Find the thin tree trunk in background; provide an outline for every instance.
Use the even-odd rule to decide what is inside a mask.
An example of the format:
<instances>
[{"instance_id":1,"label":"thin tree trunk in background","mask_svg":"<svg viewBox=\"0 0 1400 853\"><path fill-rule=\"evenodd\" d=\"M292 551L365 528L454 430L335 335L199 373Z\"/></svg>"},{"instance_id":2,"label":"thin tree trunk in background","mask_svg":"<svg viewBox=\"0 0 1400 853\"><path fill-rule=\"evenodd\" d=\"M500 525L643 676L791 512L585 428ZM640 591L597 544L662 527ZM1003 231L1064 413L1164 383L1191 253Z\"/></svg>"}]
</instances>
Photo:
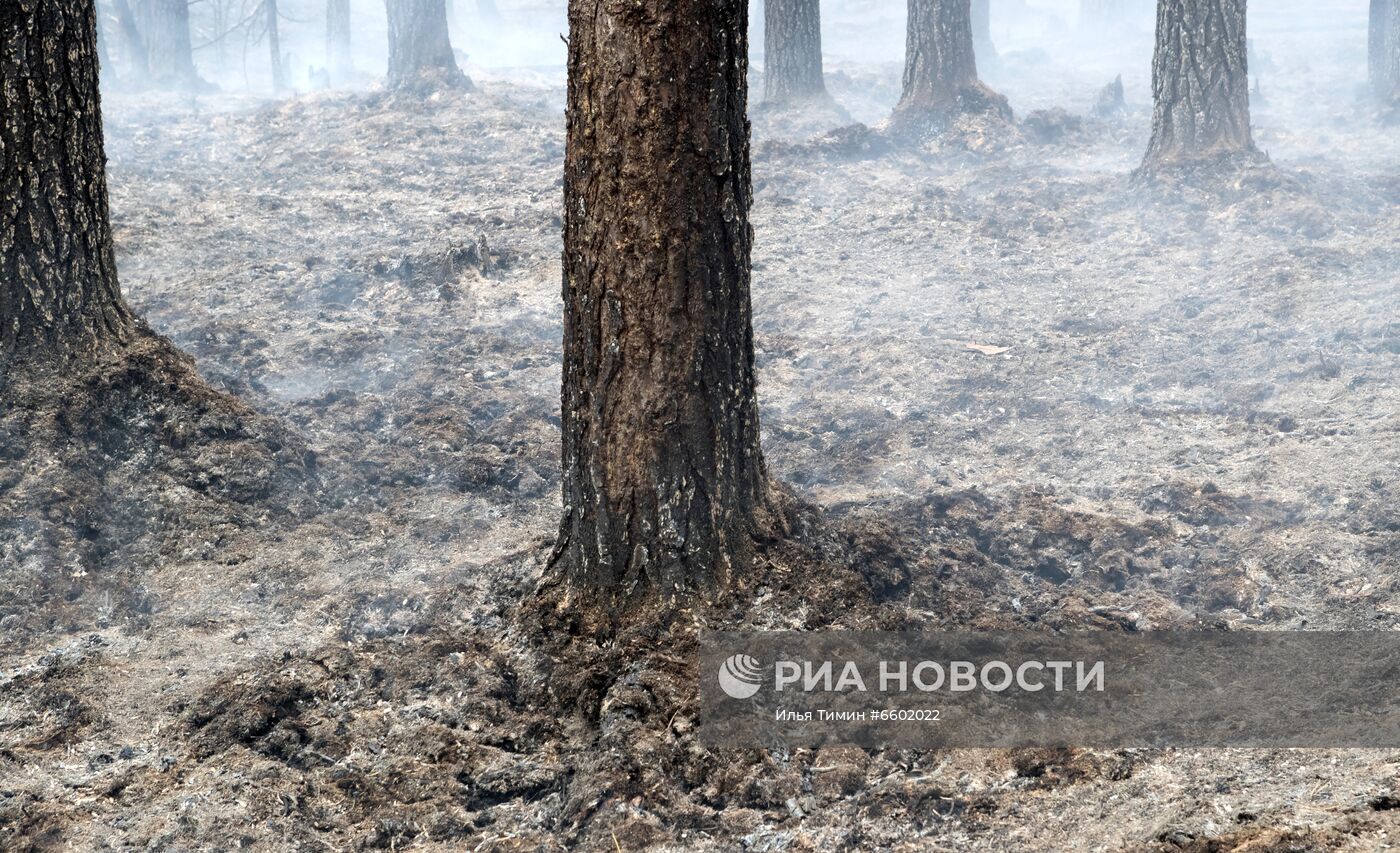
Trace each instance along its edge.
<instances>
[{"instance_id":1,"label":"thin tree trunk in background","mask_svg":"<svg viewBox=\"0 0 1400 853\"><path fill-rule=\"evenodd\" d=\"M126 341L135 333L135 322L119 291L109 223L104 149L98 89L95 3L91 0L8 0L0 6L0 95L0 309L0 364L14 359L52 363Z\"/></svg>"},{"instance_id":2,"label":"thin tree trunk in background","mask_svg":"<svg viewBox=\"0 0 1400 853\"><path fill-rule=\"evenodd\" d=\"M129 71L133 76L143 79L147 76L148 61L146 48L134 15L127 0L113 0L113 7L121 33L122 55L129 67Z\"/></svg>"},{"instance_id":3,"label":"thin tree trunk in background","mask_svg":"<svg viewBox=\"0 0 1400 853\"><path fill-rule=\"evenodd\" d=\"M110 36L99 6L96 15L96 40L99 69L108 69L109 73L113 66L110 58L108 46L110 41Z\"/></svg>"},{"instance_id":4,"label":"thin tree trunk in background","mask_svg":"<svg viewBox=\"0 0 1400 853\"><path fill-rule=\"evenodd\" d=\"M326 9L326 60L327 72L333 85L338 85L345 82L353 74L353 62L351 48L351 20L349 0L327 0Z\"/></svg>"},{"instance_id":5,"label":"thin tree trunk in background","mask_svg":"<svg viewBox=\"0 0 1400 853\"><path fill-rule=\"evenodd\" d=\"M1380 74L1379 86L1377 90L1381 98L1389 104L1400 104L1400 3L1395 0L1387 0L1382 20Z\"/></svg>"},{"instance_id":6,"label":"thin tree trunk in background","mask_svg":"<svg viewBox=\"0 0 1400 853\"><path fill-rule=\"evenodd\" d=\"M1103 29L1122 26L1127 22L1129 5L1128 0L1081 0L1079 21L1081 28Z\"/></svg>"},{"instance_id":7,"label":"thin tree trunk in background","mask_svg":"<svg viewBox=\"0 0 1400 853\"><path fill-rule=\"evenodd\" d=\"M186 89L198 87L199 80L192 58L188 0L138 0L136 19L143 37L149 82L161 88Z\"/></svg>"},{"instance_id":8,"label":"thin tree trunk in background","mask_svg":"<svg viewBox=\"0 0 1400 853\"><path fill-rule=\"evenodd\" d=\"M958 112L993 112L1009 118L1011 114L1005 99L979 81L973 43L970 0L909 0L906 51L903 81L903 93L892 120L897 124L910 121L921 122L930 117L941 119Z\"/></svg>"},{"instance_id":9,"label":"thin tree trunk in background","mask_svg":"<svg viewBox=\"0 0 1400 853\"><path fill-rule=\"evenodd\" d=\"M387 84L391 89L428 89L442 86L461 89L471 89L471 82L458 66L449 39L445 0L386 0L388 21L389 53Z\"/></svg>"},{"instance_id":10,"label":"thin tree trunk in background","mask_svg":"<svg viewBox=\"0 0 1400 853\"><path fill-rule=\"evenodd\" d=\"M1251 135L1248 85L1245 0L1159 0L1153 72L1154 110L1152 134L1143 165L1144 171L1176 162L1243 152L1256 152Z\"/></svg>"},{"instance_id":11,"label":"thin tree trunk in background","mask_svg":"<svg viewBox=\"0 0 1400 853\"><path fill-rule=\"evenodd\" d=\"M217 34L228 33L230 25L228 20L230 16L230 7L224 3L215 1L208 6L212 25L212 32L217 35L212 39L215 52L215 66L221 70L227 68L227 47L229 39L225 36L220 38Z\"/></svg>"},{"instance_id":12,"label":"thin tree trunk in background","mask_svg":"<svg viewBox=\"0 0 1400 853\"><path fill-rule=\"evenodd\" d=\"M991 0L972 0L971 7L971 21L973 32L974 54L977 62L984 68L990 67L994 68L999 58L991 36Z\"/></svg>"},{"instance_id":13,"label":"thin tree trunk in background","mask_svg":"<svg viewBox=\"0 0 1400 853\"><path fill-rule=\"evenodd\" d=\"M751 192L747 100L747 16L743 0L641 0L622 7L610 0L570 0L564 194L563 520L544 586L561 589L566 613L602 613L609 620L650 603L715 596L749 571L755 518L768 504L767 478L760 449L750 302Z\"/></svg>"},{"instance_id":14,"label":"thin tree trunk in background","mask_svg":"<svg viewBox=\"0 0 1400 853\"><path fill-rule=\"evenodd\" d=\"M263 6L272 80L272 86L274 94L280 93L285 90L285 78L280 47L279 16L277 0L263 0Z\"/></svg>"},{"instance_id":15,"label":"thin tree trunk in background","mask_svg":"<svg viewBox=\"0 0 1400 853\"><path fill-rule=\"evenodd\" d=\"M1368 44L1368 78L1373 91L1379 96L1383 96L1389 91L1388 20L1392 0L1370 0L1369 11Z\"/></svg>"},{"instance_id":16,"label":"thin tree trunk in background","mask_svg":"<svg viewBox=\"0 0 1400 853\"><path fill-rule=\"evenodd\" d=\"M826 91L823 79L819 0L764 0L764 22L765 102L785 103L825 97Z\"/></svg>"}]
</instances>

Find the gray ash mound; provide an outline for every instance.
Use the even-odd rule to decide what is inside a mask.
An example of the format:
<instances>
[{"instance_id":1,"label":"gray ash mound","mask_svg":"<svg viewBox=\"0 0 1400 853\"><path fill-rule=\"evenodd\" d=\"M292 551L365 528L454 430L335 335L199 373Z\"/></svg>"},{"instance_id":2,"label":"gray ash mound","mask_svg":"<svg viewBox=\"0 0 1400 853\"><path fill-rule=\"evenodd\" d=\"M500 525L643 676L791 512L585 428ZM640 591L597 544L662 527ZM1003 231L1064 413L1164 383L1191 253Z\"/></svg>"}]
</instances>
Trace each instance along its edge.
<instances>
[{"instance_id":1,"label":"gray ash mound","mask_svg":"<svg viewBox=\"0 0 1400 853\"><path fill-rule=\"evenodd\" d=\"M0 561L7 567L0 593L0 620L6 645L36 633L88 622L95 611L103 624L149 614L151 604L143 592L143 568L180 552L196 539L220 538L230 531L264 527L316 513L323 498L315 456L288 427L211 388L196 374L192 362L163 339L145 330L132 342L89 362L66 365L62 371L31 372L16 364L0 387L0 520Z\"/></svg>"}]
</instances>

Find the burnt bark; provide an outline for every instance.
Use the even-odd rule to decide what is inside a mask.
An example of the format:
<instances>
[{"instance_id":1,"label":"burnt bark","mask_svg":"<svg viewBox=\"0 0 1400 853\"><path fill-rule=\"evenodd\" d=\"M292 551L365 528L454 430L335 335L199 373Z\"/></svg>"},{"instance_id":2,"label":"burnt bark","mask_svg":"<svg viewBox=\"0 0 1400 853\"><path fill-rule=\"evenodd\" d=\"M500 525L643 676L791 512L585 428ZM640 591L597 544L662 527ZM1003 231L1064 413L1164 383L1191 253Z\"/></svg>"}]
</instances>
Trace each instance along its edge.
<instances>
[{"instance_id":1,"label":"burnt bark","mask_svg":"<svg viewBox=\"0 0 1400 853\"><path fill-rule=\"evenodd\" d=\"M971 0L909 0L906 50L902 95L892 120L892 124L922 123L931 118L937 122L955 113L968 112L988 112L1010 118L1011 113L1005 98L982 83L978 77L971 21Z\"/></svg>"},{"instance_id":2,"label":"burnt bark","mask_svg":"<svg viewBox=\"0 0 1400 853\"><path fill-rule=\"evenodd\" d=\"M819 0L764 0L764 98L766 102L780 104L827 97L823 77Z\"/></svg>"},{"instance_id":3,"label":"burnt bark","mask_svg":"<svg viewBox=\"0 0 1400 853\"><path fill-rule=\"evenodd\" d=\"M471 89L472 83L458 67L449 38L445 0L386 0L389 49L387 84L389 88L399 90L426 90L440 88Z\"/></svg>"},{"instance_id":4,"label":"burnt bark","mask_svg":"<svg viewBox=\"0 0 1400 853\"><path fill-rule=\"evenodd\" d=\"M1248 86L1245 0L1159 0L1153 73L1154 107L1152 134L1142 168L1146 172L1171 164L1243 154L1257 156L1251 133Z\"/></svg>"},{"instance_id":5,"label":"burnt bark","mask_svg":"<svg viewBox=\"0 0 1400 853\"><path fill-rule=\"evenodd\" d=\"M109 223L103 137L99 103L95 0L9 0L0 6L0 222L0 362L55 363L130 340L136 323L119 292Z\"/></svg>"},{"instance_id":6,"label":"burnt bark","mask_svg":"<svg viewBox=\"0 0 1400 853\"><path fill-rule=\"evenodd\" d=\"M768 502L768 482L760 449L750 305L751 193L747 85L747 16L744 0L570 0L564 201L563 299L565 307L562 406L564 515L544 586L560 592L567 613L595 612L613 620L648 604L710 599L749 574L753 534Z\"/></svg>"},{"instance_id":7,"label":"burnt bark","mask_svg":"<svg viewBox=\"0 0 1400 853\"><path fill-rule=\"evenodd\" d=\"M332 84L342 84L353 74L353 63L351 49L351 21L349 0L326 0L326 62L327 72Z\"/></svg>"},{"instance_id":8,"label":"burnt bark","mask_svg":"<svg viewBox=\"0 0 1400 853\"><path fill-rule=\"evenodd\" d=\"M193 62L189 18L188 0L137 0L135 11L137 23L142 35L145 49L147 82L157 87L176 89L198 88L200 81Z\"/></svg>"}]
</instances>

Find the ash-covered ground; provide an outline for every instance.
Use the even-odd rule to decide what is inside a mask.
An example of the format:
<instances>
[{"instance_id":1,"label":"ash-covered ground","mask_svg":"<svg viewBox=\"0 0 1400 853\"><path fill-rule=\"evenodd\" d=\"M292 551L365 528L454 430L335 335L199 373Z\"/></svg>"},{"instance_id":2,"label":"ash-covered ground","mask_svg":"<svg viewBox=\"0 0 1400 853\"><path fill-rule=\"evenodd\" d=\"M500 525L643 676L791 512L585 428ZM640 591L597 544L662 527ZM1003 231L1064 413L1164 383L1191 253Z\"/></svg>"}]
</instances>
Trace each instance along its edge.
<instances>
[{"instance_id":1,"label":"ash-covered ground","mask_svg":"<svg viewBox=\"0 0 1400 853\"><path fill-rule=\"evenodd\" d=\"M511 615L531 590L557 523L562 75L470 67L481 91L416 100L370 92L309 94L276 103L228 94L185 99L111 93L104 102L115 235L124 292L151 325L193 356L202 375L279 425L279 453L299 459L295 496L269 454L206 454L196 469L148 466L151 455L82 441L50 449L3 429L0 625L0 847L7 849L678 849L1377 850L1400 834L1399 754L1381 751L1031 751L706 753L694 743L693 672L665 656L567 686ZM836 624L1153 628L1400 629L1400 140L1364 97L1364 24L1356 11L1286 26L1255 16L1256 138L1274 163L1207 186L1135 184L1129 176L1147 142L1149 38L1142 32L1111 41L1001 31L1003 54L983 75L1012 100L1016 128L977 127L912 151L855 129L812 140L844 119L834 111L778 115L757 106L762 70L754 71L754 312L766 459L823 527L786 559L844 560L881 600L880 615L835 616ZM876 125L898 97L899 62L844 58L828 33L830 90L852 119ZM826 624L835 594L812 581L748 608L771 626ZM1097 91L1122 72L1127 112L1095 117ZM855 14L828 24L838 37L873 25Z\"/></svg>"}]
</instances>

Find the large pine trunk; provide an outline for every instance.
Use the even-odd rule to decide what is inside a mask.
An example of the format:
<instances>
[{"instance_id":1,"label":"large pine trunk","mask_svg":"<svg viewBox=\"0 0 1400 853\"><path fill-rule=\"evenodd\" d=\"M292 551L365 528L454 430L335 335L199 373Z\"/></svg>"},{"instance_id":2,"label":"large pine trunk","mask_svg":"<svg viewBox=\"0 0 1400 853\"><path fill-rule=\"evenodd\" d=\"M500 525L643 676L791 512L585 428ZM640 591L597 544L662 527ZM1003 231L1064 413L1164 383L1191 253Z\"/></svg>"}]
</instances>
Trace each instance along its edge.
<instances>
[{"instance_id":1,"label":"large pine trunk","mask_svg":"<svg viewBox=\"0 0 1400 853\"><path fill-rule=\"evenodd\" d=\"M908 0L907 37L902 96L895 110L892 124L922 125L932 119L937 125L952 114L964 112L991 112L1009 118L1011 114L1005 98L985 86L978 78L971 20L971 0Z\"/></svg>"},{"instance_id":2,"label":"large pine trunk","mask_svg":"<svg viewBox=\"0 0 1400 853\"><path fill-rule=\"evenodd\" d=\"M5 0L0 10L0 170L0 362L56 363L129 340L136 325L119 292L109 223L102 126L99 103L95 0Z\"/></svg>"},{"instance_id":3,"label":"large pine trunk","mask_svg":"<svg viewBox=\"0 0 1400 853\"><path fill-rule=\"evenodd\" d=\"M449 38L445 0L386 0L389 49L387 85L392 89L402 90L409 89L425 90L443 87L462 89L471 89L471 82L457 65Z\"/></svg>"},{"instance_id":4,"label":"large pine trunk","mask_svg":"<svg viewBox=\"0 0 1400 853\"><path fill-rule=\"evenodd\" d=\"M1172 164L1244 153L1256 154L1250 128L1246 31L1246 0L1159 0L1153 73L1154 107L1152 134L1142 168L1146 173Z\"/></svg>"},{"instance_id":5,"label":"large pine trunk","mask_svg":"<svg viewBox=\"0 0 1400 853\"><path fill-rule=\"evenodd\" d=\"M751 197L749 131L746 115L747 15L744 0L643 0L624 6L606 0L571 0L564 203L563 299L565 307L562 406L564 516L545 586L561 590L569 614L594 613L611 620L645 605L714 597L748 572L755 518L767 504L767 481L759 442L750 300Z\"/></svg>"},{"instance_id":6,"label":"large pine trunk","mask_svg":"<svg viewBox=\"0 0 1400 853\"><path fill-rule=\"evenodd\" d=\"M351 49L351 20L349 0L326 0L326 67L331 83L337 86L348 80L353 75L353 63Z\"/></svg>"},{"instance_id":7,"label":"large pine trunk","mask_svg":"<svg viewBox=\"0 0 1400 853\"><path fill-rule=\"evenodd\" d=\"M823 79L819 0L764 0L764 40L765 102L780 104L826 97L826 91Z\"/></svg>"},{"instance_id":8,"label":"large pine trunk","mask_svg":"<svg viewBox=\"0 0 1400 853\"><path fill-rule=\"evenodd\" d=\"M192 58L188 0L137 0L136 16L143 38L147 63L147 78L150 83L161 88L186 89L198 86L199 80Z\"/></svg>"}]
</instances>

